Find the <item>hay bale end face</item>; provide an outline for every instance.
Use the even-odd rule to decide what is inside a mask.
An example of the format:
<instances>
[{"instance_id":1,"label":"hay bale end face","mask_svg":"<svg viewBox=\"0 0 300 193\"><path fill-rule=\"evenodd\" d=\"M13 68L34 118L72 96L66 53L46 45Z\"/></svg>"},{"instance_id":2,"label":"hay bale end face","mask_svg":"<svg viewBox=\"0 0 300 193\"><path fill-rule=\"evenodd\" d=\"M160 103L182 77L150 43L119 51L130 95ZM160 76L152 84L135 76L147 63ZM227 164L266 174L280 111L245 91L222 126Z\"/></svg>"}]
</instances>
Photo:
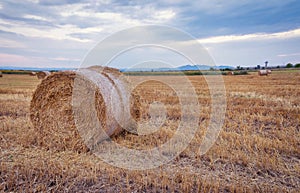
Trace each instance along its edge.
<instances>
[{"instance_id":1,"label":"hay bale end face","mask_svg":"<svg viewBox=\"0 0 300 193\"><path fill-rule=\"evenodd\" d=\"M72 103L72 95L74 91L74 81L78 79L84 83L88 88L92 84L74 71L65 71L54 73L43 80L37 88L31 101L30 110L30 117L33 124L39 135L38 141L40 145L48 149L57 150L70 150L80 152L85 152L89 150L90 146L86 144L82 138L82 132L88 133L92 132L93 136L97 131L79 131L75 124L74 113ZM112 113L105 108L110 104L105 104L105 99L109 98L105 93L101 93L101 90L97 89L94 98L95 98L94 105L96 109L98 119L104 131L105 131L108 137L120 133L123 129L116 121L110 113ZM135 102L131 102L130 112L135 120L139 119L140 115L139 111L140 105L138 98L137 96L131 97ZM109 81L115 81L112 77L116 77L116 75L122 75L118 70L106 68L98 71L105 77L110 77ZM96 136L97 140L90 143L97 143L106 138L102 136ZM132 125L128 123L124 123L125 126ZM83 95L82 102L84 103L85 98ZM127 82L122 82L122 84L127 84ZM112 125L117 126L112 128ZM107 85L101 85L105 87Z\"/></svg>"}]
</instances>

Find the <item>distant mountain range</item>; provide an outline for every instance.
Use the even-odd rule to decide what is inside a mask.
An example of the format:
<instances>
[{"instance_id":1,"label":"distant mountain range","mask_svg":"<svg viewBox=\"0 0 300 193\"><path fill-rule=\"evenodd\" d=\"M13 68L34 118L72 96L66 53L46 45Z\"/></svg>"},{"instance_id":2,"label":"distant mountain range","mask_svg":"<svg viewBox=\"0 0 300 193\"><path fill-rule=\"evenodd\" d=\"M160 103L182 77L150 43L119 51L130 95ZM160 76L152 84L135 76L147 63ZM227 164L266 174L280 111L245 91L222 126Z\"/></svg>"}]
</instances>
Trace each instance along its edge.
<instances>
[{"instance_id":1,"label":"distant mountain range","mask_svg":"<svg viewBox=\"0 0 300 193\"><path fill-rule=\"evenodd\" d=\"M211 68L216 69L220 69L218 70L225 69L234 69L234 67L230 66L217 66L199 65L188 65L190 64L182 66L173 68L136 68L120 69L123 72L128 72L133 71L131 72L142 71L157 71L155 72L162 71L185 71L202 70L210 70Z\"/></svg>"},{"instance_id":2,"label":"distant mountain range","mask_svg":"<svg viewBox=\"0 0 300 193\"><path fill-rule=\"evenodd\" d=\"M147 71L156 71L154 72L163 71L184 71L203 70L210 70L211 68L218 69L234 69L234 67L230 66L218 66L198 65L188 65L190 64L182 66L173 68L128 68L120 69L120 71L125 72ZM76 70L76 68L46 68L26 67L22 67L4 66L0 66L0 70L18 70L37 71L57 71L72 70Z\"/></svg>"}]
</instances>

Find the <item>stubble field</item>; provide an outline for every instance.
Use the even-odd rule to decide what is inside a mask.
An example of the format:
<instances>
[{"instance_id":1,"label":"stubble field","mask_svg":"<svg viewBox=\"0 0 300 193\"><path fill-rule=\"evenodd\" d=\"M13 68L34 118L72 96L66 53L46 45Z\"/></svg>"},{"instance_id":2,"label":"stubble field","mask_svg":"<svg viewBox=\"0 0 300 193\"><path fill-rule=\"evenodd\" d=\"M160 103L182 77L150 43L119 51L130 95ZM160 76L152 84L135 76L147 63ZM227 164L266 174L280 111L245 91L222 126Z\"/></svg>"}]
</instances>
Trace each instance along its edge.
<instances>
[{"instance_id":1,"label":"stubble field","mask_svg":"<svg viewBox=\"0 0 300 193\"><path fill-rule=\"evenodd\" d=\"M142 192L300 192L300 71L280 72L260 77L256 74L241 76L223 76L226 89L227 106L224 124L216 142L210 150L204 155L199 155L198 150L209 122L211 109L211 98L204 77L200 76L188 76L195 89L201 109L199 116L199 127L195 136L187 148L180 155L170 162L155 169L140 171L134 171L113 167L101 160L91 153L81 153L73 151L65 151L49 150L41 146L36 141L40 137L30 122L29 109L31 97L36 87L41 82L35 77L24 75L4 75L0 80L0 191L9 192ZM151 103L157 101L165 105L166 113L166 119L159 130L149 135L141 136L125 133L113 138L114 141L129 148L138 149L150 149L166 142L172 137L181 120L181 114L179 99L171 88L157 81L147 81L136 88L141 96L143 121L150 119L149 108ZM180 85L177 76L165 76L165 78ZM134 81L144 78L141 76L129 77Z\"/></svg>"}]
</instances>

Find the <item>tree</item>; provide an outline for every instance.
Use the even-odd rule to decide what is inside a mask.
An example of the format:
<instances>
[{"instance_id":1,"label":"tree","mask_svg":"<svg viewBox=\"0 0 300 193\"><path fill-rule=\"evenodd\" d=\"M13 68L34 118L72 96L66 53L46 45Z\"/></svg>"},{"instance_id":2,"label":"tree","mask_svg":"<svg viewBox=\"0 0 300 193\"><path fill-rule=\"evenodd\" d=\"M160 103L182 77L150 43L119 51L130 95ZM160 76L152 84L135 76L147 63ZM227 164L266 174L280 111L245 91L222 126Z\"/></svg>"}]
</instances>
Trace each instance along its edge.
<instances>
[{"instance_id":1,"label":"tree","mask_svg":"<svg viewBox=\"0 0 300 193\"><path fill-rule=\"evenodd\" d=\"M300 63L296 64L295 65L296 68L300 68Z\"/></svg>"},{"instance_id":2,"label":"tree","mask_svg":"<svg viewBox=\"0 0 300 193\"><path fill-rule=\"evenodd\" d=\"M286 68L292 68L293 66L293 64L289 63L286 65Z\"/></svg>"}]
</instances>

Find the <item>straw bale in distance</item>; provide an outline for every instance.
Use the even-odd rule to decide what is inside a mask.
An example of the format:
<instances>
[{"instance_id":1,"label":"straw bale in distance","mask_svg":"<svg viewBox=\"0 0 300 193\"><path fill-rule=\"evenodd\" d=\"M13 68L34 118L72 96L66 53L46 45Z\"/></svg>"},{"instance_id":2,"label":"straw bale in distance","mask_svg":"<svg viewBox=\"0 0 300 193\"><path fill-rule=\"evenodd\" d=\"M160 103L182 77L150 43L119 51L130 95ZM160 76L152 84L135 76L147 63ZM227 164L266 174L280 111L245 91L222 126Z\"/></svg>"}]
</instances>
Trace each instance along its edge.
<instances>
[{"instance_id":1,"label":"straw bale in distance","mask_svg":"<svg viewBox=\"0 0 300 193\"><path fill-rule=\"evenodd\" d=\"M43 79L50 75L51 73L48 71L40 71L36 73L36 74L38 78L39 79Z\"/></svg>"},{"instance_id":2,"label":"straw bale in distance","mask_svg":"<svg viewBox=\"0 0 300 193\"><path fill-rule=\"evenodd\" d=\"M37 75L36 72L32 71L28 74L31 76L36 76Z\"/></svg>"}]
</instances>

